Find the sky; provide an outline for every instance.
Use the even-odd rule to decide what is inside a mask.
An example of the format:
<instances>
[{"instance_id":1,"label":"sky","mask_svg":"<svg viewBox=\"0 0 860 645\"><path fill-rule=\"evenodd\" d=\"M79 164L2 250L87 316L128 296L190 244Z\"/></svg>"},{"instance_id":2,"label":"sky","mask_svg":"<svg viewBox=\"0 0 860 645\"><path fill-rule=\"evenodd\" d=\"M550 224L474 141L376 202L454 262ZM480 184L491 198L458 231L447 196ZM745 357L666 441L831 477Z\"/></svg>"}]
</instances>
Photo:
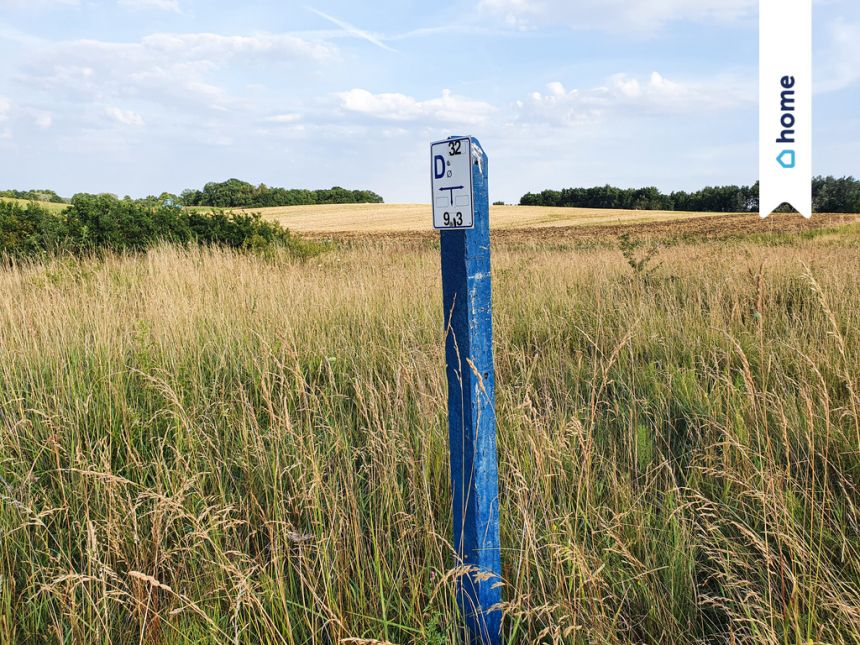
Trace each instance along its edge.
<instances>
[{"instance_id":1,"label":"sky","mask_svg":"<svg viewBox=\"0 0 860 645\"><path fill-rule=\"evenodd\" d=\"M757 180L758 0L337 0L280 1L243 0L0 0L0 188L50 188L67 197L77 192L109 192L136 197L186 189L232 177L273 186L312 188L338 186L375 190L389 202L429 202L430 142L454 135L477 135L489 156L491 199L515 203L526 191L590 185L656 186L666 191L729 183L748 184ZM814 5L814 174L860 175L860 1L822 0Z\"/></svg>"}]
</instances>

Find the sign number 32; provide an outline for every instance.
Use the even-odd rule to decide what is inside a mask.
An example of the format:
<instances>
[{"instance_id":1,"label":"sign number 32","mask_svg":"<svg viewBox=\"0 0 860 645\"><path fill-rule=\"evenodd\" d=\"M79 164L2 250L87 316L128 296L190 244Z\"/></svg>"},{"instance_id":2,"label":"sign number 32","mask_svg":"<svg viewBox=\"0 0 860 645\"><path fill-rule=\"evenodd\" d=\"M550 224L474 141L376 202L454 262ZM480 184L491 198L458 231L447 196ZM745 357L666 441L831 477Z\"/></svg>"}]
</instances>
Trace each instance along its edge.
<instances>
[{"instance_id":1,"label":"sign number 32","mask_svg":"<svg viewBox=\"0 0 860 645\"><path fill-rule=\"evenodd\" d=\"M474 208L471 155L472 141L467 136L438 142L431 144L433 221L435 229L444 230L453 230L470 229L474 227Z\"/></svg>"}]
</instances>

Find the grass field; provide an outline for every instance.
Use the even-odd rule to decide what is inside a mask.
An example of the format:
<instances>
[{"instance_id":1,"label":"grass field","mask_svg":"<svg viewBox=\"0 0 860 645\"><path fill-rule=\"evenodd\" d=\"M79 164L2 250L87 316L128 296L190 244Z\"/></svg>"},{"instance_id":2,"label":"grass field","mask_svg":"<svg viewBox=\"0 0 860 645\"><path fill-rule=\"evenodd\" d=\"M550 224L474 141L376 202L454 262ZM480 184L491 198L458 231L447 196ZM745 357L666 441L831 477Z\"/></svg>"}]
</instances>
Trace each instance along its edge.
<instances>
[{"instance_id":1,"label":"grass field","mask_svg":"<svg viewBox=\"0 0 860 645\"><path fill-rule=\"evenodd\" d=\"M37 204L42 207L54 213L61 212L68 208L68 204L50 202L38 201ZM0 201L16 203L24 206L31 202L27 200L5 197L0 197Z\"/></svg>"},{"instance_id":2,"label":"grass field","mask_svg":"<svg viewBox=\"0 0 860 645\"><path fill-rule=\"evenodd\" d=\"M143 255L52 260L0 270L0 643L460 643L454 594L440 282L437 240L431 235L346 235L335 250L304 262L280 256L160 247ZM493 248L505 631L507 643L860 643L860 225L849 218L775 219L724 217L672 223L499 231ZM665 244L646 272L634 272L620 253L616 234L630 230ZM423 229L429 221L425 207L414 207Z\"/></svg>"}]
</instances>

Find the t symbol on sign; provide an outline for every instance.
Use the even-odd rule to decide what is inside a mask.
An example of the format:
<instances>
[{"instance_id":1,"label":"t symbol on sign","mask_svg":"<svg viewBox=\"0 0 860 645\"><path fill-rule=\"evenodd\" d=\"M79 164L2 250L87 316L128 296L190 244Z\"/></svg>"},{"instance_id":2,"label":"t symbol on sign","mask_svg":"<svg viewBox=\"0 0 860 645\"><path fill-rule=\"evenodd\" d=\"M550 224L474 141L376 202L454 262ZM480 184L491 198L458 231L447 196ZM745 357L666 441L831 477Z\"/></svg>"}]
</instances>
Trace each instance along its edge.
<instances>
[{"instance_id":1,"label":"t symbol on sign","mask_svg":"<svg viewBox=\"0 0 860 645\"><path fill-rule=\"evenodd\" d=\"M465 186L454 186L456 187L444 188L438 189L442 192L449 191L450 199L450 205L453 206L454 202L453 192L456 190L462 190Z\"/></svg>"}]
</instances>

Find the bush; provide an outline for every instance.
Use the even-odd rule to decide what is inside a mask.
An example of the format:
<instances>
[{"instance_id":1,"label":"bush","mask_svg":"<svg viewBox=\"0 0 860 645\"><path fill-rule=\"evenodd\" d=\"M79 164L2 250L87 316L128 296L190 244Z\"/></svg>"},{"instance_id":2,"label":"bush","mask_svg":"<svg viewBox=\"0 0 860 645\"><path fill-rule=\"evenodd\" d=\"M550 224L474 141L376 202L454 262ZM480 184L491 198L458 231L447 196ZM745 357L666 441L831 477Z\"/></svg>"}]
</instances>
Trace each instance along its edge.
<instances>
[{"instance_id":1,"label":"bush","mask_svg":"<svg viewBox=\"0 0 860 645\"><path fill-rule=\"evenodd\" d=\"M25 256L59 249L64 243L68 235L67 223L63 214L54 214L32 202L25 205L0 200L0 255L11 256Z\"/></svg>"},{"instance_id":2,"label":"bush","mask_svg":"<svg viewBox=\"0 0 860 645\"><path fill-rule=\"evenodd\" d=\"M120 200L111 195L103 194L99 195L79 194L72 197L72 204L66 213L70 237L69 241L75 250L83 252L103 249L121 251L141 251L160 241L183 243L191 241L192 235L187 216L178 207L162 206L152 208L128 199Z\"/></svg>"},{"instance_id":3,"label":"bush","mask_svg":"<svg viewBox=\"0 0 860 645\"><path fill-rule=\"evenodd\" d=\"M220 246L243 250L287 249L292 256L305 257L319 253L324 247L297 239L277 223L263 220L260 214L232 213L213 211L209 213L189 212L168 200L157 203L118 198L112 195L79 194L73 197L70 208L59 214L53 214L34 203L23 206L8 202L0 202L0 254L9 257L25 257L64 250L79 254L106 251L143 251L161 242Z\"/></svg>"}]
</instances>

